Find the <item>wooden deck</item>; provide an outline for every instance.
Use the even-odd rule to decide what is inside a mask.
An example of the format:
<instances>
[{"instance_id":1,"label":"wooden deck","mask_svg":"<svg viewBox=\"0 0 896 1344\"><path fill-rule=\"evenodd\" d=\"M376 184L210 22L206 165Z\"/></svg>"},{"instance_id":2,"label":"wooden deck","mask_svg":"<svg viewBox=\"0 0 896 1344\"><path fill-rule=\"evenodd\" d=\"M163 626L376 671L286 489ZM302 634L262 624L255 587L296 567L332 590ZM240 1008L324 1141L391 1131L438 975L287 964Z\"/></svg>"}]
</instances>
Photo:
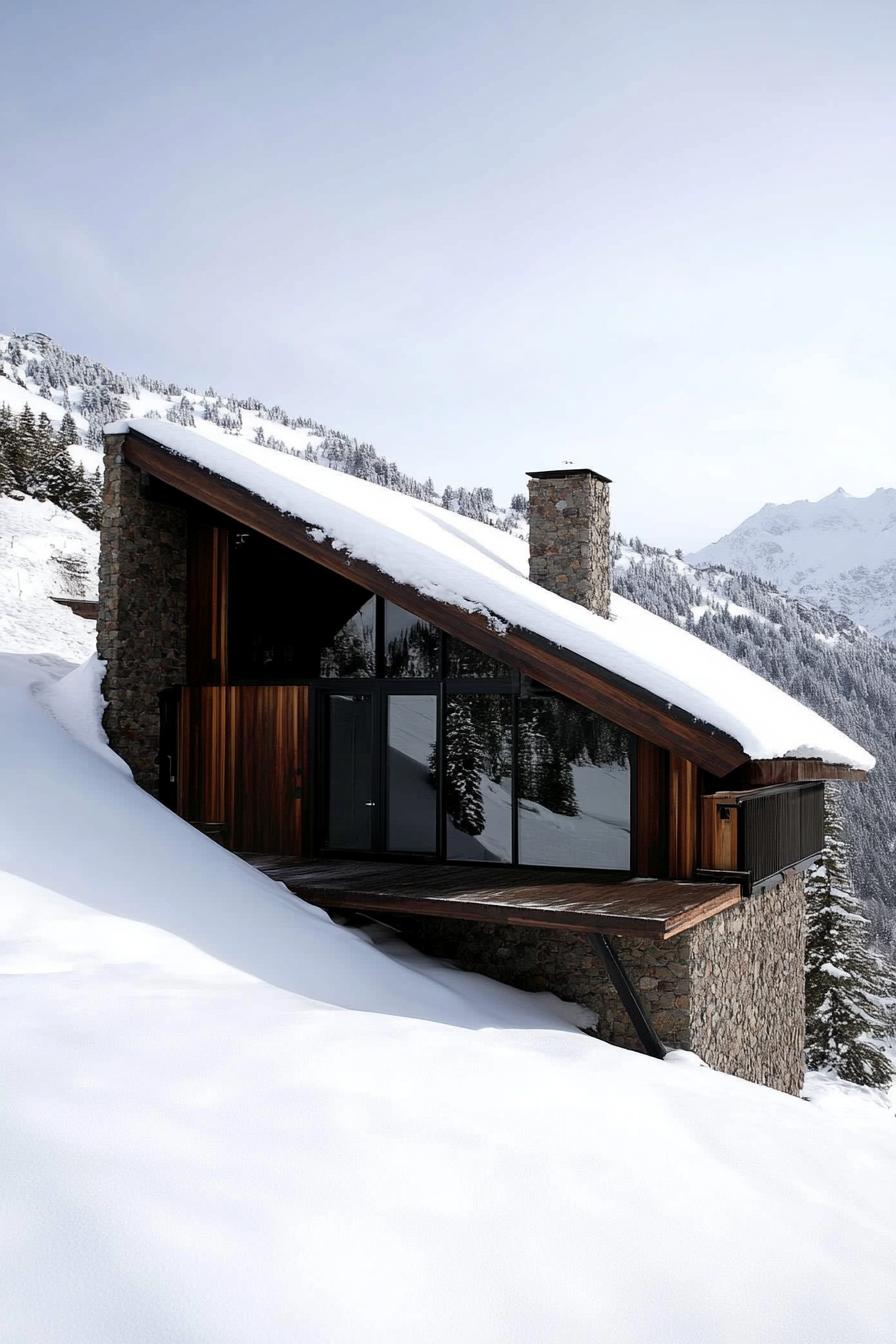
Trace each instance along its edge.
<instances>
[{"instance_id":1,"label":"wooden deck","mask_svg":"<svg viewBox=\"0 0 896 1344\"><path fill-rule=\"evenodd\" d=\"M592 873L563 869L502 868L473 865L339 860L306 862L279 855L243 854L245 860L307 901L324 908L465 919L491 923L668 940L740 901L742 893L737 885L634 879L614 883L596 881Z\"/></svg>"}]
</instances>

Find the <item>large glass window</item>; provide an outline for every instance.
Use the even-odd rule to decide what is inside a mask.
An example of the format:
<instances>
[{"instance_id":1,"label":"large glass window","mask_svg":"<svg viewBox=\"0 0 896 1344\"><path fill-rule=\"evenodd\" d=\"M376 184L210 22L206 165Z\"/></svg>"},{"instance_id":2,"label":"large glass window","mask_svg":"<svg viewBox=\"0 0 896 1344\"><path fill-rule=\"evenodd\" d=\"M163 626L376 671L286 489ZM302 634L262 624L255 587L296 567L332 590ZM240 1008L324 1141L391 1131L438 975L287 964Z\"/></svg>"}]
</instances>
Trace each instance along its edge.
<instances>
[{"instance_id":1,"label":"large glass window","mask_svg":"<svg viewBox=\"0 0 896 1344\"><path fill-rule=\"evenodd\" d=\"M383 673L385 677L411 677L438 678L440 673L441 634L435 627L411 614L387 600L384 604L384 664Z\"/></svg>"},{"instance_id":2,"label":"large glass window","mask_svg":"<svg viewBox=\"0 0 896 1344\"><path fill-rule=\"evenodd\" d=\"M631 863L631 784L628 734L602 718L561 697L539 696L519 700L517 762L518 830L519 863L628 871Z\"/></svg>"},{"instance_id":3,"label":"large glass window","mask_svg":"<svg viewBox=\"0 0 896 1344\"><path fill-rule=\"evenodd\" d=\"M471 861L511 862L513 845L512 732L512 700L509 695L493 694L448 695L446 702L444 746L444 788L446 819L446 857Z\"/></svg>"},{"instance_id":4,"label":"large glass window","mask_svg":"<svg viewBox=\"0 0 896 1344\"><path fill-rule=\"evenodd\" d=\"M449 678L506 679L511 676L511 669L503 663L459 640L451 637L446 637L447 661L447 674Z\"/></svg>"},{"instance_id":5,"label":"large glass window","mask_svg":"<svg viewBox=\"0 0 896 1344\"><path fill-rule=\"evenodd\" d=\"M390 694L387 698L387 849L415 853L435 853L437 846L437 789L438 767L437 728L437 697L433 694L406 695Z\"/></svg>"},{"instance_id":6,"label":"large glass window","mask_svg":"<svg viewBox=\"0 0 896 1344\"><path fill-rule=\"evenodd\" d=\"M322 648L320 656L320 676L325 677L353 677L374 676L376 669L376 599L370 596L345 621L328 644Z\"/></svg>"}]
</instances>

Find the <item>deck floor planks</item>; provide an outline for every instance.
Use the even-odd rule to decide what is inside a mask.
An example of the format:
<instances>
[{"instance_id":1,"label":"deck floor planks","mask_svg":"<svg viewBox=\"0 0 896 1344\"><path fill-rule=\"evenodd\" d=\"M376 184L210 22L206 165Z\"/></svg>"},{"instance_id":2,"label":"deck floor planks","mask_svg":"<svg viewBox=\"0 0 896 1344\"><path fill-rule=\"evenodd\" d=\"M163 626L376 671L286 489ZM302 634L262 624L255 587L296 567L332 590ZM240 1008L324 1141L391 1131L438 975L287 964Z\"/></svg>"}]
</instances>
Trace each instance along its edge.
<instances>
[{"instance_id":1,"label":"deck floor planks","mask_svg":"<svg viewBox=\"0 0 896 1344\"><path fill-rule=\"evenodd\" d=\"M278 855L243 854L245 860L310 903L326 908L445 917L583 932L600 932L667 940L741 901L739 886L644 879L601 882L592 873L563 869L499 869L472 865L343 860L305 862Z\"/></svg>"}]
</instances>

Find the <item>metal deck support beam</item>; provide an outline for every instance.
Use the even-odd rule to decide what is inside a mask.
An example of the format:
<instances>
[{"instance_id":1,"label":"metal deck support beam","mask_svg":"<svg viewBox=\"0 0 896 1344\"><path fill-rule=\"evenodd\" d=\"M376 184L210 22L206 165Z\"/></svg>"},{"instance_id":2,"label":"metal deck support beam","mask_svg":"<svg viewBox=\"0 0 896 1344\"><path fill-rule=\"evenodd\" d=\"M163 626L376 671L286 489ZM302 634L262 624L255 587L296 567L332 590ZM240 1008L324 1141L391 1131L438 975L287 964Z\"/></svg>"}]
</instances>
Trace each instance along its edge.
<instances>
[{"instance_id":1,"label":"metal deck support beam","mask_svg":"<svg viewBox=\"0 0 896 1344\"><path fill-rule=\"evenodd\" d=\"M655 1058L663 1059L667 1052L633 986L623 963L606 935L598 933L587 934L589 941L601 957L611 981L635 1030L645 1053Z\"/></svg>"}]
</instances>

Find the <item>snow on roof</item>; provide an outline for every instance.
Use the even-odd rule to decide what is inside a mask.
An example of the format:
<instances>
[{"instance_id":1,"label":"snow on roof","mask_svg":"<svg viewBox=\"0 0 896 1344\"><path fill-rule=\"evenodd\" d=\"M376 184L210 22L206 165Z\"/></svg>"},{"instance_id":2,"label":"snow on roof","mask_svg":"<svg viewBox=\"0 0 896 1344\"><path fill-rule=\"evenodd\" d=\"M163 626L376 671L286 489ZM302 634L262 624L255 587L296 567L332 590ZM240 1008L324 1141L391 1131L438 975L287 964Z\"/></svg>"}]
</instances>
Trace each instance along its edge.
<instances>
[{"instance_id":1,"label":"snow on roof","mask_svg":"<svg viewBox=\"0 0 896 1344\"><path fill-rule=\"evenodd\" d=\"M535 634L640 687L735 739L749 759L811 758L864 770L874 768L874 758L831 724L748 669L677 626L614 594L609 621L529 581L526 542L488 525L280 451L228 437L226 444L164 420L138 418L107 425L106 433L123 434L131 428L174 453L245 488L283 512L306 523L348 555L376 566L385 574L431 598L468 611L484 613L495 626L514 626Z\"/></svg>"}]
</instances>

